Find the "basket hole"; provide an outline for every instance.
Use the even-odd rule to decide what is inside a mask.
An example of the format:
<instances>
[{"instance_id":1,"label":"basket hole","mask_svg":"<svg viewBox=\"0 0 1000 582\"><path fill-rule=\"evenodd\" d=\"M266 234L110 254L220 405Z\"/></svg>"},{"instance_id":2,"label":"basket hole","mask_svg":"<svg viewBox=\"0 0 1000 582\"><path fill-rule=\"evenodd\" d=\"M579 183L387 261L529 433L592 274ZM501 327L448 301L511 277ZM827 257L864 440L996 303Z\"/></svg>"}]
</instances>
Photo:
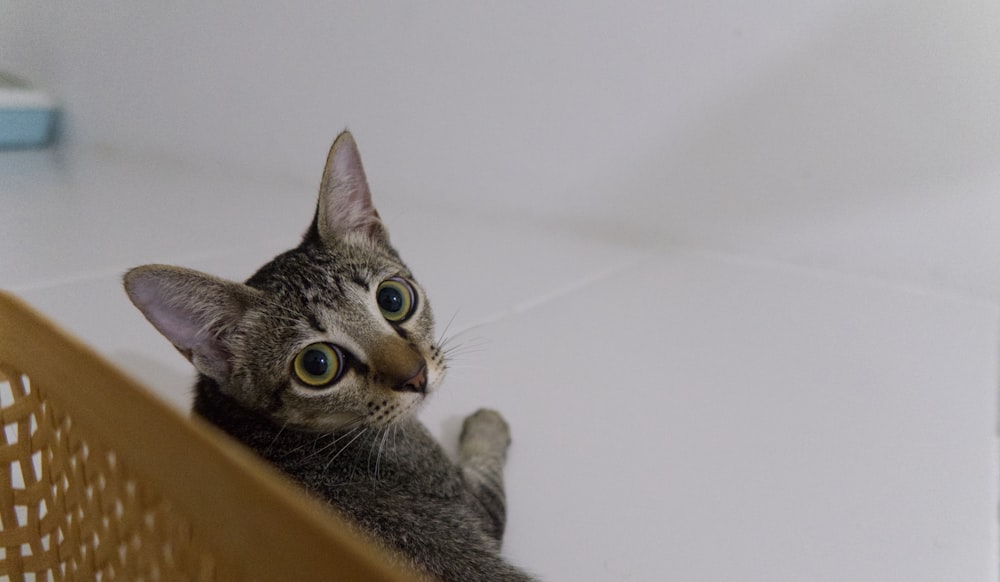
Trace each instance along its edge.
<instances>
[{"instance_id":1,"label":"basket hole","mask_svg":"<svg viewBox=\"0 0 1000 582\"><path fill-rule=\"evenodd\" d=\"M14 403L14 397L11 382L7 379L3 377L0 381L0 407L6 407Z\"/></svg>"},{"instance_id":2,"label":"basket hole","mask_svg":"<svg viewBox=\"0 0 1000 582\"><path fill-rule=\"evenodd\" d=\"M174 545L171 541L167 540L162 547L162 556L164 563L171 567L175 567L175 549Z\"/></svg>"},{"instance_id":3,"label":"basket hole","mask_svg":"<svg viewBox=\"0 0 1000 582\"><path fill-rule=\"evenodd\" d=\"M31 458L32 464L36 478L36 480L41 480L43 474L42 469L42 452L38 451L33 454Z\"/></svg>"},{"instance_id":4,"label":"basket hole","mask_svg":"<svg viewBox=\"0 0 1000 582\"><path fill-rule=\"evenodd\" d=\"M100 547L100 538L96 532L91 532L88 539L83 540L82 546L84 553L95 550Z\"/></svg>"},{"instance_id":5,"label":"basket hole","mask_svg":"<svg viewBox=\"0 0 1000 582\"><path fill-rule=\"evenodd\" d=\"M15 489L23 489L25 483L20 464L19 462L13 462L9 464L11 486Z\"/></svg>"},{"instance_id":6,"label":"basket hole","mask_svg":"<svg viewBox=\"0 0 1000 582\"><path fill-rule=\"evenodd\" d=\"M28 524L28 511L27 506L19 505L14 506L16 519L21 526Z\"/></svg>"},{"instance_id":7,"label":"basket hole","mask_svg":"<svg viewBox=\"0 0 1000 582\"><path fill-rule=\"evenodd\" d=\"M5 441L9 444L14 444L18 442L18 427L16 423L4 425L4 431Z\"/></svg>"}]
</instances>

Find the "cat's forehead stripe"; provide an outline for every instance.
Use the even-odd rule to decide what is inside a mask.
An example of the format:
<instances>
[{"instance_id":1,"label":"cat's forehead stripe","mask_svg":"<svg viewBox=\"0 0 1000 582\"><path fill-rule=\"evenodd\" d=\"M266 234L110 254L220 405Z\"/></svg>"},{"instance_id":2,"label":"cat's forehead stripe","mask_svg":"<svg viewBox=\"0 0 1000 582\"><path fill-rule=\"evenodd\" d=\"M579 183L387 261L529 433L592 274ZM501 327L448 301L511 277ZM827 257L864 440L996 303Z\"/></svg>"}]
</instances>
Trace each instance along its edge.
<instances>
[{"instance_id":1,"label":"cat's forehead stripe","mask_svg":"<svg viewBox=\"0 0 1000 582\"><path fill-rule=\"evenodd\" d=\"M358 285L367 291L371 291L370 282L359 272L356 271L352 273L351 280Z\"/></svg>"},{"instance_id":2,"label":"cat's forehead stripe","mask_svg":"<svg viewBox=\"0 0 1000 582\"><path fill-rule=\"evenodd\" d=\"M326 328L321 324L319 320L314 313L310 311L311 312L307 312L306 316L309 323L312 328L321 333L326 333Z\"/></svg>"}]
</instances>

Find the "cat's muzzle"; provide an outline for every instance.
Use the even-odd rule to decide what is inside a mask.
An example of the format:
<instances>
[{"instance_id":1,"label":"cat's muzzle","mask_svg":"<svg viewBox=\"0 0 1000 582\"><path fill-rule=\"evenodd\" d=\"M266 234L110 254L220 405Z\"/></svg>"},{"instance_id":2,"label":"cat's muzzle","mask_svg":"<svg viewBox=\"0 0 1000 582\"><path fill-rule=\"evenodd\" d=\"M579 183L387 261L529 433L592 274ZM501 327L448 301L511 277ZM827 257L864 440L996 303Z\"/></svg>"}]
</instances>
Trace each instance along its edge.
<instances>
[{"instance_id":1,"label":"cat's muzzle","mask_svg":"<svg viewBox=\"0 0 1000 582\"><path fill-rule=\"evenodd\" d=\"M393 390L403 392L414 392L420 394L426 394L427 388L427 365L422 363L417 373L393 387Z\"/></svg>"}]
</instances>

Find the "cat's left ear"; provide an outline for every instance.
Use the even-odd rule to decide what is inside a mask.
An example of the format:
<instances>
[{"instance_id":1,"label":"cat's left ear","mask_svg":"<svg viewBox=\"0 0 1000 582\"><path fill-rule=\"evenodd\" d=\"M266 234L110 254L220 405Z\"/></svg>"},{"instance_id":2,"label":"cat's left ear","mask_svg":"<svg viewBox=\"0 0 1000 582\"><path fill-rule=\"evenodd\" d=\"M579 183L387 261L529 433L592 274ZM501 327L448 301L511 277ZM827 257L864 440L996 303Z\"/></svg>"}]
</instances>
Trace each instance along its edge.
<instances>
[{"instance_id":1,"label":"cat's left ear","mask_svg":"<svg viewBox=\"0 0 1000 582\"><path fill-rule=\"evenodd\" d=\"M344 131L337 137L329 152L321 184L315 220L309 234L325 242L348 239L360 235L379 242L388 243L388 234L372 202L371 195L358 148L350 132Z\"/></svg>"},{"instance_id":2,"label":"cat's left ear","mask_svg":"<svg viewBox=\"0 0 1000 582\"><path fill-rule=\"evenodd\" d=\"M259 292L245 285L216 278L193 270L161 265L148 265L130 270L123 279L127 295L152 324L203 374L221 383L227 382L231 369L230 334L240 321L248 307L257 301Z\"/></svg>"}]
</instances>

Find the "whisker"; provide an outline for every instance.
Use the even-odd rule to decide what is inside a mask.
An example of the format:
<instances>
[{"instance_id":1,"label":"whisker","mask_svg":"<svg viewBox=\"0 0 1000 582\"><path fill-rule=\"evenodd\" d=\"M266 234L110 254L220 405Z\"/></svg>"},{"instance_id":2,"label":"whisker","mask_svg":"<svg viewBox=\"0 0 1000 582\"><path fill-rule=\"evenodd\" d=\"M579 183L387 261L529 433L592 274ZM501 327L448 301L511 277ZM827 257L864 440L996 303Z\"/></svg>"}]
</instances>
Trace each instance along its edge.
<instances>
[{"instance_id":1,"label":"whisker","mask_svg":"<svg viewBox=\"0 0 1000 582\"><path fill-rule=\"evenodd\" d=\"M455 319L459 314L460 310L456 310L449 320L440 334L436 343L440 346L442 346L448 331L453 323Z\"/></svg>"},{"instance_id":2,"label":"whisker","mask_svg":"<svg viewBox=\"0 0 1000 582\"><path fill-rule=\"evenodd\" d=\"M486 345L484 344L459 344L448 349L443 352L446 355L452 355L465 352L474 352L485 351Z\"/></svg>"},{"instance_id":3,"label":"whisker","mask_svg":"<svg viewBox=\"0 0 1000 582\"><path fill-rule=\"evenodd\" d=\"M281 427L264 452L263 456L269 456L273 447L278 441L281 435L284 431L288 424L287 420Z\"/></svg>"},{"instance_id":4,"label":"whisker","mask_svg":"<svg viewBox=\"0 0 1000 582\"><path fill-rule=\"evenodd\" d=\"M377 426L375 437L372 441L367 461L368 469L371 469L371 457L375 451L376 447L380 434L383 429Z\"/></svg>"},{"instance_id":5,"label":"whisker","mask_svg":"<svg viewBox=\"0 0 1000 582\"><path fill-rule=\"evenodd\" d=\"M457 346L444 353L445 360L450 362L458 358L487 351L484 347L472 346L466 346Z\"/></svg>"},{"instance_id":6,"label":"whisker","mask_svg":"<svg viewBox=\"0 0 1000 582\"><path fill-rule=\"evenodd\" d=\"M336 442L337 436L333 433L319 433L314 439L312 445L313 455L317 454L325 450L330 446ZM321 447L319 445L320 441L325 438L329 438L331 442L326 444Z\"/></svg>"},{"instance_id":7,"label":"whisker","mask_svg":"<svg viewBox=\"0 0 1000 582\"><path fill-rule=\"evenodd\" d=\"M307 460L319 455L333 447L336 443L353 434L362 428L361 426L355 426L343 434L335 436L333 433L329 433L318 436L314 442L313 448L313 452L303 460ZM327 436L334 437L330 442L318 448L316 446L320 439Z\"/></svg>"},{"instance_id":8,"label":"whisker","mask_svg":"<svg viewBox=\"0 0 1000 582\"><path fill-rule=\"evenodd\" d=\"M379 447L378 453L376 457L376 462L374 476L376 482L379 478L380 460L385 448L386 443L391 427L384 428L382 437L380 442Z\"/></svg>"},{"instance_id":9,"label":"whisker","mask_svg":"<svg viewBox=\"0 0 1000 582\"><path fill-rule=\"evenodd\" d=\"M480 370L484 369L484 366L478 365L453 365L449 363L448 366L448 370L464 370L462 369L470 370L468 369L475 370Z\"/></svg>"},{"instance_id":10,"label":"whisker","mask_svg":"<svg viewBox=\"0 0 1000 582\"><path fill-rule=\"evenodd\" d=\"M335 459L341 455L349 446L368 431L368 427L364 427L358 434L342 447L340 449L337 453L330 458L324 467L324 471L328 469Z\"/></svg>"},{"instance_id":11,"label":"whisker","mask_svg":"<svg viewBox=\"0 0 1000 582\"><path fill-rule=\"evenodd\" d=\"M470 350L474 350L478 351L484 348L490 343L487 339L479 337L480 338L473 338L451 345L445 345L440 348L445 357L452 357L458 354L465 353Z\"/></svg>"},{"instance_id":12,"label":"whisker","mask_svg":"<svg viewBox=\"0 0 1000 582\"><path fill-rule=\"evenodd\" d=\"M314 439L312 444L314 451L316 448L316 443L324 437L329 436L328 434L318 434ZM290 450L287 454L291 454L299 451L308 446L308 445L304 443Z\"/></svg>"},{"instance_id":13,"label":"whisker","mask_svg":"<svg viewBox=\"0 0 1000 582\"><path fill-rule=\"evenodd\" d=\"M490 340L482 336L474 336L459 341L456 345L484 345L490 343ZM442 349L446 349L450 346L452 346L452 342L457 341L460 336L454 335L446 338L441 345Z\"/></svg>"},{"instance_id":14,"label":"whisker","mask_svg":"<svg viewBox=\"0 0 1000 582\"><path fill-rule=\"evenodd\" d=\"M443 340L443 345L468 333L472 331L480 329L488 326L491 322L483 322L479 323L475 323L464 329L456 332L451 335Z\"/></svg>"}]
</instances>

